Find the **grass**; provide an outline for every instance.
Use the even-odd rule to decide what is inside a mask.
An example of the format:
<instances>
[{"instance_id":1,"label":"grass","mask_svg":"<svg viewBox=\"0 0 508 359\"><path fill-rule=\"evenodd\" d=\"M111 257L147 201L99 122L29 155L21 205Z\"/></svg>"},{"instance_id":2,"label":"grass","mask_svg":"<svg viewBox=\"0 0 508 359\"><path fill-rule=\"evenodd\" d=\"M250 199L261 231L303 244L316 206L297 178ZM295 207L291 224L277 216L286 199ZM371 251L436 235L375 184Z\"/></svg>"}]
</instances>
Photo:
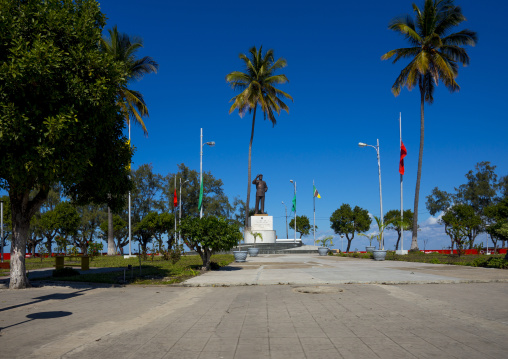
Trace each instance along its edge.
<instances>
[{"instance_id":1,"label":"grass","mask_svg":"<svg viewBox=\"0 0 508 359\"><path fill-rule=\"evenodd\" d=\"M123 256L102 256L91 258L90 267L107 268L116 268L120 267L118 271L92 274L82 274L78 276L64 277L49 277L43 279L48 279L61 281L84 282L118 284L161 285L179 283L189 278L199 275L201 272L202 263L201 258L197 255L182 256L175 264L158 256L148 256L146 260L135 258L124 259ZM55 262L55 258L27 258L25 262L28 271L36 269L49 268L54 268ZM226 265L234 261L234 256L227 254L212 255L212 269L217 269ZM80 263L80 259L73 261L66 258L65 263L65 267L72 266L79 267ZM128 265L132 265L132 270L125 270L125 282L124 279L124 271ZM1 271L0 275L8 275L9 271ZM42 279L32 279L32 281L40 280Z\"/></svg>"},{"instance_id":2,"label":"grass","mask_svg":"<svg viewBox=\"0 0 508 359\"><path fill-rule=\"evenodd\" d=\"M387 253L386 260L427 263L436 264L463 265L468 266L497 268L508 269L508 261L504 259L505 255L504 254L492 255L465 255L459 256L455 254L454 255L437 253L409 252L409 255L398 255L393 251L388 251ZM353 253L342 253L338 255L344 257L363 258L372 258L371 254Z\"/></svg>"}]
</instances>

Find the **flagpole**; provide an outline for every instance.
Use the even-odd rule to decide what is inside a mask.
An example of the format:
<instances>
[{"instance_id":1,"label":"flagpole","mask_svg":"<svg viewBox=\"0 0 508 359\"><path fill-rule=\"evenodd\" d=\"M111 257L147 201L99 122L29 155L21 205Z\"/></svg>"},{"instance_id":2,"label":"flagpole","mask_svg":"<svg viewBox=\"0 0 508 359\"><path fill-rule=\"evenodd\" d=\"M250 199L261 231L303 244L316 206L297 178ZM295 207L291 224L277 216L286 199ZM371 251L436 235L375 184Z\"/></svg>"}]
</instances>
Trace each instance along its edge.
<instances>
[{"instance_id":1,"label":"flagpole","mask_svg":"<svg viewBox=\"0 0 508 359\"><path fill-rule=\"evenodd\" d=\"M131 191L129 191L128 196L128 212L129 218L128 222L129 232L129 257L132 256L131 249ZM130 120L129 118L128 123L129 147L130 146L131 148L131 131ZM131 178L132 171L131 168L131 163L129 163L129 171L130 169L129 177Z\"/></svg>"},{"instance_id":2,"label":"flagpole","mask_svg":"<svg viewBox=\"0 0 508 359\"><path fill-rule=\"evenodd\" d=\"M403 176L404 175L400 174L400 206L401 226L400 224L401 230L401 253L403 253L403 240L404 236L403 234L404 230L403 219ZM402 146L401 125L401 113L399 113L399 128L400 140L399 146L402 150Z\"/></svg>"},{"instance_id":3,"label":"flagpole","mask_svg":"<svg viewBox=\"0 0 508 359\"><path fill-rule=\"evenodd\" d=\"M173 203L174 222L175 223L174 228L175 226L175 232L174 236L175 242L176 243L177 224L177 219L175 207L176 207L175 203ZM177 180L176 179L177 175L175 173L175 185L174 194L176 195ZM178 199L177 200L178 202ZM169 251L169 248L168 249Z\"/></svg>"},{"instance_id":4,"label":"flagpole","mask_svg":"<svg viewBox=\"0 0 508 359\"><path fill-rule=\"evenodd\" d=\"M315 193L313 193L313 199L314 215L313 229L314 235L314 246L316 245L316 241L315 224ZM313 189L314 191L315 184L313 179Z\"/></svg>"}]
</instances>

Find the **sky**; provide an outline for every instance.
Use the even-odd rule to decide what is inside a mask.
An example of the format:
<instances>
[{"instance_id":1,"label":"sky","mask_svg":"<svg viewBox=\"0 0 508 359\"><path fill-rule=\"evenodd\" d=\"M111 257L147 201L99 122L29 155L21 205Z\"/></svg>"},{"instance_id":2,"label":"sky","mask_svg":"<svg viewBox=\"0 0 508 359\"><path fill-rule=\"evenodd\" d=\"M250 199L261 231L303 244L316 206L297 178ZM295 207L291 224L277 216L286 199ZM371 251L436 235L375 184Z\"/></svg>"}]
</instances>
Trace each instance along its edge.
<instances>
[{"instance_id":1,"label":"sky","mask_svg":"<svg viewBox=\"0 0 508 359\"><path fill-rule=\"evenodd\" d=\"M395 98L390 88L406 62L381 61L381 56L390 50L407 45L403 37L388 29L389 20L399 15L412 14L412 0L346 2L338 1L204 1L104 0L99 5L108 18L106 30L117 24L119 31L142 38L145 43L138 56L152 56L159 64L159 73L146 76L131 87L142 92L149 107L150 117L145 120L149 133L147 138L139 126L132 127L132 143L136 148L132 168L151 162L154 171L163 175L177 172L177 164L183 163L192 169L199 170L200 129L203 127L204 141L216 141L215 147L204 147L203 169L223 180L225 192L231 200L237 196L246 199L248 149L252 119L248 113L242 119L236 111L229 115L230 99L237 94L225 82L226 73L244 70L239 54L248 52L252 46L274 49L275 58L284 57L288 66L282 70L290 82L278 87L293 96L294 102L288 101L289 114L281 112L274 127L259 114L256 119L252 158L252 179L261 172L268 186L265 209L274 219L274 226L279 238L286 237L284 200L291 219L290 205L294 188L291 179L297 183L297 214L313 218L312 181L323 198L316 200L317 239L334 233L330 228L330 215L344 203L364 208L377 217L380 213L378 171L376 152L373 148L359 148L358 141L374 145L379 138L380 146L383 198L383 210L400 209L399 144L399 112L402 117L402 137L408 153L405 160L404 191L404 209L413 209L420 131L420 98L418 90L404 90ZM467 47L471 61L468 67L460 67L457 80L461 92L451 93L441 84L436 88L433 105L425 105L425 139L419 210L419 248L438 249L450 246L450 241L436 218L431 217L425 207L425 198L434 187L449 191L465 182L465 174L481 161L491 161L500 177L508 174L506 138L508 127L506 108L508 72L497 70L508 57L506 40L500 42L504 29L508 2L500 1L457 0L468 20L455 31L467 28L477 32L479 40L476 47ZM365 237L355 237L351 247L363 250L368 241ZM386 232L386 248L393 248L397 234ZM410 233L405 233L404 249L410 248ZM341 248L340 239L336 236L333 248ZM303 238L305 243L313 244L311 235ZM416 4L423 6L423 0L415 0Z\"/></svg>"}]
</instances>

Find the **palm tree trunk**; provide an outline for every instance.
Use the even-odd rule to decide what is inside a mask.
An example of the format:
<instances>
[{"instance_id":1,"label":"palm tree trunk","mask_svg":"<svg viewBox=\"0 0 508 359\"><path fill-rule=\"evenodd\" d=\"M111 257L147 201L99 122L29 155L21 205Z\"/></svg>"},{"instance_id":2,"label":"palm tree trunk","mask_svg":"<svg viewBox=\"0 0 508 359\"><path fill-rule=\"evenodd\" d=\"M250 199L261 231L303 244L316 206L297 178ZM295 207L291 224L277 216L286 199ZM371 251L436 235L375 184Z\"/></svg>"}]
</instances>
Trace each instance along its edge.
<instances>
[{"instance_id":1,"label":"palm tree trunk","mask_svg":"<svg viewBox=\"0 0 508 359\"><path fill-rule=\"evenodd\" d=\"M108 248L108 255L116 255L115 245L114 241L113 222L113 217L112 212L109 206L108 207L108 234L107 238Z\"/></svg>"},{"instance_id":2,"label":"palm tree trunk","mask_svg":"<svg viewBox=\"0 0 508 359\"><path fill-rule=\"evenodd\" d=\"M424 79L420 76L419 86L420 84L421 104L421 110L420 133L420 143L418 163L417 176L416 186L415 190L414 209L413 220L412 237L411 250L418 250L417 234L418 232L418 215L419 197L421 176L422 164L424 141L424 106L425 98L424 83Z\"/></svg>"},{"instance_id":3,"label":"palm tree trunk","mask_svg":"<svg viewBox=\"0 0 508 359\"><path fill-rule=\"evenodd\" d=\"M249 227L248 226L249 208L250 197L251 185L251 160L252 146L254 134L255 118L256 116L257 104L254 108L252 124L251 135L249 146L248 163L248 182L247 197L245 207L245 228Z\"/></svg>"}]
</instances>

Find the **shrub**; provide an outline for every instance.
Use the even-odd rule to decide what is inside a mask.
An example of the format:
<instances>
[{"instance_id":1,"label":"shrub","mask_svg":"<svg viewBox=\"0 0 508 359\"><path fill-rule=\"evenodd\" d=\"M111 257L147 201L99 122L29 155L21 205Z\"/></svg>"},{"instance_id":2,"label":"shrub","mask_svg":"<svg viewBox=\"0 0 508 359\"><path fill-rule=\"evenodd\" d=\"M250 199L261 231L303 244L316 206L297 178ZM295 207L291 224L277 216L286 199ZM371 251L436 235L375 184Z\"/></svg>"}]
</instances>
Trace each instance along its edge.
<instances>
[{"instance_id":1,"label":"shrub","mask_svg":"<svg viewBox=\"0 0 508 359\"><path fill-rule=\"evenodd\" d=\"M491 257L487 262L487 267L491 268L495 268L508 269L508 260L505 259L500 257Z\"/></svg>"},{"instance_id":2,"label":"shrub","mask_svg":"<svg viewBox=\"0 0 508 359\"><path fill-rule=\"evenodd\" d=\"M70 267L63 267L65 268L57 269L53 270L53 277L69 277L76 276L80 275L79 271L76 270Z\"/></svg>"},{"instance_id":3,"label":"shrub","mask_svg":"<svg viewBox=\"0 0 508 359\"><path fill-rule=\"evenodd\" d=\"M441 262L440 260L436 258L433 258L429 260L428 263L435 264L440 264Z\"/></svg>"},{"instance_id":4,"label":"shrub","mask_svg":"<svg viewBox=\"0 0 508 359\"><path fill-rule=\"evenodd\" d=\"M359 258L360 256L360 254L355 252L355 254L354 252L352 256L355 258Z\"/></svg>"}]
</instances>

